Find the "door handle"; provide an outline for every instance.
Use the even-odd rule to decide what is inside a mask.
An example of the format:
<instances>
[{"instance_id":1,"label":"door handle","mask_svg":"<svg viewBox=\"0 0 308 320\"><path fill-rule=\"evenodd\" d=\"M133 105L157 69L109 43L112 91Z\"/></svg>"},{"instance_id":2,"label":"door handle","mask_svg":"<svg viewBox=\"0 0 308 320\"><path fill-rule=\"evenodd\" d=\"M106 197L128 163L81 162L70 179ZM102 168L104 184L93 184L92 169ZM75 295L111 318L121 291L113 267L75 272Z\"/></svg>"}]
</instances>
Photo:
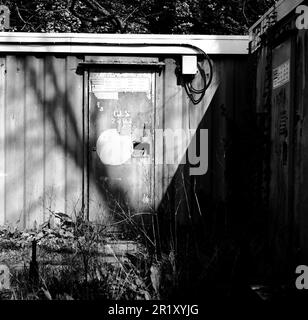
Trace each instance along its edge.
<instances>
[{"instance_id":1,"label":"door handle","mask_svg":"<svg viewBox=\"0 0 308 320\"><path fill-rule=\"evenodd\" d=\"M97 150L97 148L96 147L92 147L92 152L96 152Z\"/></svg>"}]
</instances>

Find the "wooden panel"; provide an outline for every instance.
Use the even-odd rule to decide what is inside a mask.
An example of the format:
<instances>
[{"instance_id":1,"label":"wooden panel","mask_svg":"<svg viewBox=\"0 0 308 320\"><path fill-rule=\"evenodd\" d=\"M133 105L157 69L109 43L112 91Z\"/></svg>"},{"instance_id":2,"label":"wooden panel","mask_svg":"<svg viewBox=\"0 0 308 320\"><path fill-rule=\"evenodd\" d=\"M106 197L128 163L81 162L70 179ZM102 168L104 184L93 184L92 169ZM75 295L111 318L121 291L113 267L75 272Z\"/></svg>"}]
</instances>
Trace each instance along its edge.
<instances>
[{"instance_id":1,"label":"wooden panel","mask_svg":"<svg viewBox=\"0 0 308 320\"><path fill-rule=\"evenodd\" d=\"M24 74L23 59L12 56L7 56L7 81L6 86L7 90L6 111L6 166L6 215L7 221L15 226L24 226L24 143Z\"/></svg>"},{"instance_id":2,"label":"wooden panel","mask_svg":"<svg viewBox=\"0 0 308 320\"><path fill-rule=\"evenodd\" d=\"M6 174L5 161L5 108L6 110L5 103L5 84L6 78L5 73L6 65L6 61L5 57L1 57L0 60L0 225L3 225L5 221L5 178Z\"/></svg>"},{"instance_id":3,"label":"wooden panel","mask_svg":"<svg viewBox=\"0 0 308 320\"><path fill-rule=\"evenodd\" d=\"M55 211L65 212L65 149L66 145L65 140L65 103L66 99L65 92L65 72L66 68L64 59L51 56L46 58L45 75L45 202L46 208Z\"/></svg>"},{"instance_id":4,"label":"wooden panel","mask_svg":"<svg viewBox=\"0 0 308 320\"><path fill-rule=\"evenodd\" d=\"M25 96L25 101L26 105L25 110L25 207L26 223L28 227L32 227L35 223L39 225L44 221L44 210L45 206L44 199L44 99L44 62L42 58L30 57L26 57L26 84L27 92Z\"/></svg>"}]
</instances>

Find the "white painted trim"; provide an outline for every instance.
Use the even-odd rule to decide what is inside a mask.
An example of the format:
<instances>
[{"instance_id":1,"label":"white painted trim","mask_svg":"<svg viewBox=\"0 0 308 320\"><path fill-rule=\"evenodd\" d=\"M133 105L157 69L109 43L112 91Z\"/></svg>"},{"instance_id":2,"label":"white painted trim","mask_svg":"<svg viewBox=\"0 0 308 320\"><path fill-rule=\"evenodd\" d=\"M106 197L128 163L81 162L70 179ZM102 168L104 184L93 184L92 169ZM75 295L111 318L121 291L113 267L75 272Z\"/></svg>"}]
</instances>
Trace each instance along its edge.
<instances>
[{"instance_id":1,"label":"white painted trim","mask_svg":"<svg viewBox=\"0 0 308 320\"><path fill-rule=\"evenodd\" d=\"M84 34L62 33L26 33L2 32L0 35L0 52L13 52L60 53L71 53L75 54L79 53L88 54L185 54L197 54L198 48L209 54L248 54L248 50L249 36L231 36L197 35L171 35L127 34Z\"/></svg>"}]
</instances>

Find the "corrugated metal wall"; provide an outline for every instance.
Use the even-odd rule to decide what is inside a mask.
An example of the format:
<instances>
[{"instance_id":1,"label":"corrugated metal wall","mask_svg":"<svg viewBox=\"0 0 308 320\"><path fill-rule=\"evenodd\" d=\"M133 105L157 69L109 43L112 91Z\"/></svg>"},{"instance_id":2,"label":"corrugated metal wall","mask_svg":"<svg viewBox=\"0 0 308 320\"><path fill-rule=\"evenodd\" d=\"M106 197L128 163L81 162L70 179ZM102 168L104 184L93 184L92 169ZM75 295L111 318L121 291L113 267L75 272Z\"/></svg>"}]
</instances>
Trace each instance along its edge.
<instances>
[{"instance_id":1,"label":"corrugated metal wall","mask_svg":"<svg viewBox=\"0 0 308 320\"><path fill-rule=\"evenodd\" d=\"M303 30L298 33L296 41L295 62L296 69L294 71L296 85L294 94L295 98L295 122L294 133L295 137L294 150L294 178L295 182L294 187L294 205L293 209L294 215L293 221L294 221L294 245L297 250L297 259L306 264L308 260L308 218L307 214L308 206L308 197L307 193L308 187L308 111L307 107L308 99L308 84L307 80L308 74L308 30Z\"/></svg>"},{"instance_id":2,"label":"corrugated metal wall","mask_svg":"<svg viewBox=\"0 0 308 320\"><path fill-rule=\"evenodd\" d=\"M84 109L84 84L83 76L76 73L77 65L84 57L46 55L42 56L18 55L0 56L0 142L0 225L5 222L22 227L32 227L35 221L39 224L49 215L49 211L60 211L72 214L81 209L87 189L84 173L87 165L85 161L87 151L84 147L83 129L84 117L87 118ZM164 219L169 220L168 233L179 224L183 226L190 221L197 225L201 222L204 227L213 230L224 228L228 217L224 204L229 201L232 187L231 166L227 163L232 143L239 137L237 145L241 145L244 134L233 136L239 126L244 128L248 108L246 87L247 81L247 56L212 56L215 72L213 81L201 105L194 106L189 100L183 86L178 81L176 74L177 60L172 58L165 58L165 71L156 74L156 128L171 129L209 129L209 167L206 175L194 178L189 176L190 165L157 165L155 172L155 194L158 211L164 211ZM155 139L155 159L165 158L166 140ZM239 199L245 193L244 188L237 194ZM219 215L207 213L219 211ZM238 166L246 166L245 161ZM228 173L230 186L228 190ZM183 154L188 150L186 145ZM169 209L165 210L167 202Z\"/></svg>"},{"instance_id":3,"label":"corrugated metal wall","mask_svg":"<svg viewBox=\"0 0 308 320\"><path fill-rule=\"evenodd\" d=\"M263 221L262 229L259 231L264 233L264 253L260 260L267 273L271 272L272 277L280 281L287 275L291 278L296 267L300 264L307 264L308 258L307 234L308 226L307 211L308 207L307 188L308 167L307 112L308 89L307 85L308 65L307 61L308 43L308 30L297 30L295 23L298 15L290 13L286 18L273 25L262 37L261 47L253 53L256 67L255 98L256 130L260 154L256 162L258 163L256 191L259 202L258 210ZM287 80L279 85L274 85L281 77L274 76L273 71L287 63L290 67Z\"/></svg>"},{"instance_id":4,"label":"corrugated metal wall","mask_svg":"<svg viewBox=\"0 0 308 320\"><path fill-rule=\"evenodd\" d=\"M160 170L156 170L162 178L163 183L161 191L162 200L158 209L160 232L163 236L162 246L165 251L173 249L182 254L189 248L190 254L198 252L205 245L210 243L209 239L229 232L232 226L243 226L248 218L247 213L243 208L247 202L252 201L249 196L250 180L250 164L248 160L251 148L250 137L252 128L249 121L250 106L248 102L249 93L248 60L248 56L211 56L214 67L214 78L202 102L196 106L191 103L183 87L179 84L175 86L177 82L176 73L176 61L172 59L165 59L166 69L161 82L158 81L158 92L162 91L162 113L158 117L164 129L171 128L208 129L208 170L205 175L197 176L189 176L190 164L182 165L166 165ZM183 152L187 157L187 149ZM235 214L231 213L236 207Z\"/></svg>"},{"instance_id":5,"label":"corrugated metal wall","mask_svg":"<svg viewBox=\"0 0 308 320\"><path fill-rule=\"evenodd\" d=\"M20 55L8 55L0 58L0 142L0 206L0 224L6 222L21 227L32 227L35 221L40 225L50 210L57 210L71 214L82 206L83 143L82 135L83 85L83 78L75 73L79 58L71 56L64 57L48 56L40 57Z\"/></svg>"}]
</instances>

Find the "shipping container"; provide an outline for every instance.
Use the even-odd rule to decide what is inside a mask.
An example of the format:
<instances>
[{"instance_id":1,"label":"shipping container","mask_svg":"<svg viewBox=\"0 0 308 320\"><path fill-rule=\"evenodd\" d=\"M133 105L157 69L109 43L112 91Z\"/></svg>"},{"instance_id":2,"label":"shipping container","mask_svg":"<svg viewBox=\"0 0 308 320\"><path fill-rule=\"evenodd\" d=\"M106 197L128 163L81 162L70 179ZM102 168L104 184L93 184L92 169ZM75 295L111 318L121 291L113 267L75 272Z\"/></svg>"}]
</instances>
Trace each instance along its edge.
<instances>
[{"instance_id":1,"label":"shipping container","mask_svg":"<svg viewBox=\"0 0 308 320\"><path fill-rule=\"evenodd\" d=\"M192 137L181 137L178 145L172 147L178 152L175 163L166 164L166 150L170 150L165 137L158 134L158 129L197 129L201 126L209 130L210 150L209 171L203 176L207 181L204 193L222 201L225 197L223 172L224 162L223 138L226 133L225 123L221 115L224 109L234 117L237 100L241 100L243 93L238 84L245 74L248 38L235 36L193 36L49 34L10 33L2 32L0 36L0 59L1 139L0 182L1 224L8 223L24 228L29 228L46 220L51 212L58 211L73 215L83 210L89 218L99 217L108 220L113 213L106 203L112 198L120 201L119 206L126 205L136 214L156 211L179 168L180 158L184 156ZM182 57L197 57L204 66L205 72L209 73L209 64L203 61L200 49L210 55L213 67L213 79L202 102L196 106L191 103L181 83L180 69ZM120 121L122 132L136 130L135 145L132 158L128 145L115 133ZM149 145L148 158L144 156L144 150L137 147L142 141ZM112 192L107 194L103 184L108 183ZM130 164L124 162L131 158Z\"/></svg>"},{"instance_id":2,"label":"shipping container","mask_svg":"<svg viewBox=\"0 0 308 320\"><path fill-rule=\"evenodd\" d=\"M294 274L296 266L307 263L308 254L307 237L307 146L307 81L308 71L307 67L308 47L308 5L306 1L285 0L277 2L250 30L250 47L251 59L256 77L254 85L254 107L256 119L259 163L255 176L256 191L255 196L259 204L258 208L264 222L264 231L263 271L279 282L287 277L292 278Z\"/></svg>"},{"instance_id":3,"label":"shipping container","mask_svg":"<svg viewBox=\"0 0 308 320\"><path fill-rule=\"evenodd\" d=\"M248 50L249 36L98 35L88 34L46 34L1 32L0 40L0 224L23 229L38 227L50 218L51 213L60 212L75 218L79 216L102 223L112 232L126 232L146 239L156 254L176 254L187 274L203 274L206 263L205 257L215 254L215 243L228 234L232 234L245 244L238 230L248 233L245 225L249 217L245 207L250 201L250 177L245 173L250 170L251 162L247 161L247 150L251 149L250 137L252 128L250 120ZM205 85L209 84L205 94L191 93L188 83L200 91ZM188 278L186 285L194 285ZM197 104L199 96L204 98ZM236 206L236 214L231 213Z\"/></svg>"}]
</instances>

